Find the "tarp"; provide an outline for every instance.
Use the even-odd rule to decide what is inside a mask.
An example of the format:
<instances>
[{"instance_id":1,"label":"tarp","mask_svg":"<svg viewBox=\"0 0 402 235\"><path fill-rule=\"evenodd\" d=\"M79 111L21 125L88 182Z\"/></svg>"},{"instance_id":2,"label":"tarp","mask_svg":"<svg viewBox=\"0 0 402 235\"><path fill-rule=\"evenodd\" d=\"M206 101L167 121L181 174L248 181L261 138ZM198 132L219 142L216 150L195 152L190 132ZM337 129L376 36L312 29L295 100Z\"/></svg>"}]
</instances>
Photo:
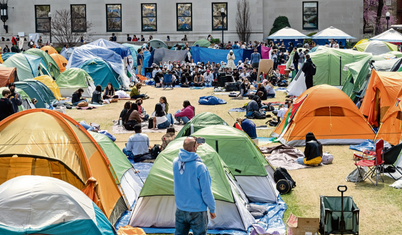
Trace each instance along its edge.
<instances>
[{"instance_id":1,"label":"tarp","mask_svg":"<svg viewBox=\"0 0 402 235\"><path fill-rule=\"evenodd\" d=\"M51 46L44 46L41 48L40 49L45 52L46 52L47 50L49 55L54 54L58 54L57 50Z\"/></svg>"},{"instance_id":2,"label":"tarp","mask_svg":"<svg viewBox=\"0 0 402 235\"><path fill-rule=\"evenodd\" d=\"M264 39L264 40L271 39L307 39L311 38L307 36L296 30L289 27L286 27L282 29L265 38Z\"/></svg>"},{"instance_id":3,"label":"tarp","mask_svg":"<svg viewBox=\"0 0 402 235\"><path fill-rule=\"evenodd\" d=\"M148 51L143 51L143 55L144 61L143 60L144 65L149 65L149 62L152 56L150 52ZM140 74L145 76L145 67L147 66L142 66L142 70Z\"/></svg>"},{"instance_id":4,"label":"tarp","mask_svg":"<svg viewBox=\"0 0 402 235\"><path fill-rule=\"evenodd\" d=\"M14 178L0 185L0 209L5 216L1 216L0 221L0 234L87 234L89 230L92 234L106 235L115 235L116 233L113 227L99 208L83 193L72 185L58 179L44 176L32 176L28 175ZM43 161L39 158L38 161Z\"/></svg>"},{"instance_id":5,"label":"tarp","mask_svg":"<svg viewBox=\"0 0 402 235\"><path fill-rule=\"evenodd\" d=\"M262 45L261 48L261 55L262 59L269 59L270 56L269 55L271 47L270 49L270 47L266 47Z\"/></svg>"},{"instance_id":6,"label":"tarp","mask_svg":"<svg viewBox=\"0 0 402 235\"><path fill-rule=\"evenodd\" d=\"M45 63L45 64L50 72L52 77L56 78L59 76L60 72L59 66L57 64L52 58L50 55L43 51L39 49L33 48L30 49L24 52L24 54L35 55L41 57Z\"/></svg>"},{"instance_id":7,"label":"tarp","mask_svg":"<svg viewBox=\"0 0 402 235\"><path fill-rule=\"evenodd\" d=\"M158 39L153 39L149 41L150 46L154 48L154 49L161 48L168 48L168 47L162 40Z\"/></svg>"},{"instance_id":8,"label":"tarp","mask_svg":"<svg viewBox=\"0 0 402 235\"><path fill-rule=\"evenodd\" d=\"M331 26L327 28L321 31L320 31L311 37L313 39L357 39L344 32L343 31L332 26Z\"/></svg>"},{"instance_id":9,"label":"tarp","mask_svg":"<svg viewBox=\"0 0 402 235\"><path fill-rule=\"evenodd\" d=\"M371 53L374 55L379 55L383 54L388 53L391 51L397 51L397 46L393 44L387 42L381 41L369 41L367 42L361 43L355 47L358 51Z\"/></svg>"},{"instance_id":10,"label":"tarp","mask_svg":"<svg viewBox=\"0 0 402 235\"><path fill-rule=\"evenodd\" d=\"M109 82L113 84L111 85L116 89L120 89L121 85L118 81L117 78L118 78L118 74L111 68L107 62L99 58L96 58L88 60L82 64L80 68L86 71L88 74L93 80L95 85L101 85L103 90L107 86Z\"/></svg>"},{"instance_id":11,"label":"tarp","mask_svg":"<svg viewBox=\"0 0 402 235\"><path fill-rule=\"evenodd\" d=\"M185 124L185 125L176 136L176 138L179 138L183 136L188 136L197 131L205 127L206 127L214 125L228 125L224 120L215 114L210 112L204 112L194 116L189 122Z\"/></svg>"},{"instance_id":12,"label":"tarp","mask_svg":"<svg viewBox=\"0 0 402 235\"><path fill-rule=\"evenodd\" d=\"M66 48L68 49L63 48L61 52L59 53L68 60L69 60L69 59L71 55L74 50L74 47L70 48Z\"/></svg>"},{"instance_id":13,"label":"tarp","mask_svg":"<svg viewBox=\"0 0 402 235\"><path fill-rule=\"evenodd\" d=\"M377 40L391 42L402 42L402 34L395 30L395 29L392 28L374 37L370 38L370 40Z\"/></svg>"},{"instance_id":14,"label":"tarp","mask_svg":"<svg viewBox=\"0 0 402 235\"><path fill-rule=\"evenodd\" d=\"M158 66L159 64L159 62L178 61L182 62L183 61L185 60L186 55L188 51L186 50L174 50L174 51L166 49L167 48L158 48L160 49L155 49L153 61L154 64L155 62Z\"/></svg>"},{"instance_id":15,"label":"tarp","mask_svg":"<svg viewBox=\"0 0 402 235\"><path fill-rule=\"evenodd\" d=\"M202 105L211 105L226 104L227 102L225 100L218 98L214 96L203 96L199 98L199 104Z\"/></svg>"},{"instance_id":16,"label":"tarp","mask_svg":"<svg viewBox=\"0 0 402 235\"><path fill-rule=\"evenodd\" d=\"M18 81L18 79L17 72L15 67L11 67L1 66L0 69L0 87L8 86L9 83L14 83L12 82Z\"/></svg>"},{"instance_id":17,"label":"tarp","mask_svg":"<svg viewBox=\"0 0 402 235\"><path fill-rule=\"evenodd\" d=\"M48 87L52 92L55 98L58 100L62 99L59 88L55 81L49 76L45 75L42 76L34 78L36 80L42 83Z\"/></svg>"},{"instance_id":18,"label":"tarp","mask_svg":"<svg viewBox=\"0 0 402 235\"><path fill-rule=\"evenodd\" d=\"M51 56L58 66L60 70L60 73L64 72L66 69L67 63L68 63L67 59L65 59L62 55L58 54L51 54Z\"/></svg>"},{"instance_id":19,"label":"tarp","mask_svg":"<svg viewBox=\"0 0 402 235\"><path fill-rule=\"evenodd\" d=\"M99 39L89 43L89 45L93 45L105 48L113 51L118 54L123 58L127 57L127 56L131 55L131 51L130 50L127 46L117 43L107 40L103 39Z\"/></svg>"},{"instance_id":20,"label":"tarp","mask_svg":"<svg viewBox=\"0 0 402 235\"><path fill-rule=\"evenodd\" d=\"M19 80L31 79L37 76L38 72L38 68L42 60L42 58L38 56L25 54L17 53L8 58L3 64L8 67L16 67L17 69L17 73Z\"/></svg>"},{"instance_id":21,"label":"tarp","mask_svg":"<svg viewBox=\"0 0 402 235\"><path fill-rule=\"evenodd\" d=\"M230 51L231 50L226 50L214 49L198 47L191 47L192 54L194 62L195 63L202 62L207 63L208 61L217 63L221 63L221 61L227 62L227 56ZM241 49L234 49L231 51L233 51L235 58L234 63L237 64L239 60L243 60L243 50Z\"/></svg>"}]
</instances>

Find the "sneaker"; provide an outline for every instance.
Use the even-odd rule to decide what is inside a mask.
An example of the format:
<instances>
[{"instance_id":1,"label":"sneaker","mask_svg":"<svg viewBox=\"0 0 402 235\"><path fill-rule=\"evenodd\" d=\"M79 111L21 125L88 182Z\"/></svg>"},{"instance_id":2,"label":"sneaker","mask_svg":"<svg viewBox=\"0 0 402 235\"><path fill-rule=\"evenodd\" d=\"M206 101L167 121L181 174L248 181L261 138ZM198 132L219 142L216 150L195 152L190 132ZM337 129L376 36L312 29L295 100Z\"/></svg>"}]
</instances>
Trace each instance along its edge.
<instances>
[{"instance_id":1,"label":"sneaker","mask_svg":"<svg viewBox=\"0 0 402 235\"><path fill-rule=\"evenodd\" d=\"M179 125L181 123L177 121L176 122L175 120L174 125Z\"/></svg>"}]
</instances>

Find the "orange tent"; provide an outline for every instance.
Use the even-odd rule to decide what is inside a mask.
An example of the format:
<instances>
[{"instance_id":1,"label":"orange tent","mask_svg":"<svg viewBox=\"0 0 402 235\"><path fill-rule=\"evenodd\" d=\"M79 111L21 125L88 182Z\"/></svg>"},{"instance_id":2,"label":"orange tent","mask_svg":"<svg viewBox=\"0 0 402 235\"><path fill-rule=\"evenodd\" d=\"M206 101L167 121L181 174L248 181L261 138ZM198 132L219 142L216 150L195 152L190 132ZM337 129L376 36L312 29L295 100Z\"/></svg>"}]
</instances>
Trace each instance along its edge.
<instances>
[{"instance_id":1,"label":"orange tent","mask_svg":"<svg viewBox=\"0 0 402 235\"><path fill-rule=\"evenodd\" d=\"M45 51L47 50L49 55L54 54L58 54L57 50L51 46L45 46L39 49L43 50L41 51Z\"/></svg>"},{"instance_id":2,"label":"orange tent","mask_svg":"<svg viewBox=\"0 0 402 235\"><path fill-rule=\"evenodd\" d=\"M50 54L50 55L57 64L60 70L60 73L64 72L66 69L67 63L68 63L67 59L63 57L63 56L59 54L53 53L54 54Z\"/></svg>"},{"instance_id":3,"label":"orange tent","mask_svg":"<svg viewBox=\"0 0 402 235\"><path fill-rule=\"evenodd\" d=\"M113 225L127 208L125 201L116 183L119 180L114 178L109 168L110 164L102 149L88 132L74 120L68 116L55 111L44 109L31 109L16 113L0 122L0 184L12 178L23 175L37 175L54 177L65 181L80 189L98 205L109 219Z\"/></svg>"},{"instance_id":4,"label":"orange tent","mask_svg":"<svg viewBox=\"0 0 402 235\"><path fill-rule=\"evenodd\" d=\"M339 89L335 87L327 85L319 85L311 88L302 93L296 100L292 106L287 112L284 119L277 127L271 136L277 137L280 142L293 146L300 146L305 145L305 137L308 132L312 132L322 144L358 144L368 139L374 139L374 132L368 124L359 110L349 97Z\"/></svg>"},{"instance_id":5,"label":"orange tent","mask_svg":"<svg viewBox=\"0 0 402 235\"><path fill-rule=\"evenodd\" d=\"M378 127L380 123L390 107L394 105L399 97L402 90L402 72L379 72L372 70L371 76L360 110L363 115L367 117L367 121L374 127Z\"/></svg>"},{"instance_id":6,"label":"orange tent","mask_svg":"<svg viewBox=\"0 0 402 235\"><path fill-rule=\"evenodd\" d=\"M17 75L16 68L14 67L9 67L1 66L0 69L0 87L3 87L8 86L9 83L12 83L18 81L18 77Z\"/></svg>"},{"instance_id":7,"label":"orange tent","mask_svg":"<svg viewBox=\"0 0 402 235\"><path fill-rule=\"evenodd\" d=\"M395 103L395 104L390 107L387 112L382 119L381 122L376 138L377 139L382 139L393 145L395 145L399 144L402 140L402 105L400 101L400 99L398 99Z\"/></svg>"}]
</instances>

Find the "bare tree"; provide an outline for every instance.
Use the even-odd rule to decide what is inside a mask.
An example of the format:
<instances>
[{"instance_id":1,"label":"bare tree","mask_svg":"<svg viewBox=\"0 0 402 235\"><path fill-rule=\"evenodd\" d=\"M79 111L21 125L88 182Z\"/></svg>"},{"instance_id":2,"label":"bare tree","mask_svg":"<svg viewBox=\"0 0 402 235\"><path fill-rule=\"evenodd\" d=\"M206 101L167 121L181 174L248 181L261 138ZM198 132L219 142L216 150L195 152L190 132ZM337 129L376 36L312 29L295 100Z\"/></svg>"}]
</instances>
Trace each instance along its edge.
<instances>
[{"instance_id":1,"label":"bare tree","mask_svg":"<svg viewBox=\"0 0 402 235\"><path fill-rule=\"evenodd\" d=\"M65 44L71 47L76 45L81 42L81 37L85 37L90 37L90 31L92 24L84 20L86 18L81 18L76 12L72 18L69 10L64 9L62 10L57 10L55 15L51 18L51 33L52 39L56 41L58 44L65 45Z\"/></svg>"},{"instance_id":2,"label":"bare tree","mask_svg":"<svg viewBox=\"0 0 402 235\"><path fill-rule=\"evenodd\" d=\"M236 27L236 31L240 40L244 42L250 41L249 40L249 38L251 33L250 12L250 5L249 0L238 0L237 3Z\"/></svg>"}]
</instances>

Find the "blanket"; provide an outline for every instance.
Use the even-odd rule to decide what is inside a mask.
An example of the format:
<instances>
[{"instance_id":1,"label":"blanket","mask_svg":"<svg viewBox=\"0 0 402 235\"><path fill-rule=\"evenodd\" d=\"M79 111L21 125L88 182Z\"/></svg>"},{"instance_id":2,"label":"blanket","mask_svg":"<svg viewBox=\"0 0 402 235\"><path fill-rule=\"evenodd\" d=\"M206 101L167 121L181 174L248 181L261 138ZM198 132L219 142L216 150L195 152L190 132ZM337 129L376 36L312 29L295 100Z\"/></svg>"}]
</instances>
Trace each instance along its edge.
<instances>
[{"instance_id":1,"label":"blanket","mask_svg":"<svg viewBox=\"0 0 402 235\"><path fill-rule=\"evenodd\" d=\"M225 100L218 98L214 96L203 96L199 98L199 104L204 105L211 105L226 104L227 102Z\"/></svg>"},{"instance_id":2,"label":"blanket","mask_svg":"<svg viewBox=\"0 0 402 235\"><path fill-rule=\"evenodd\" d=\"M279 146L269 147L260 147L261 152L264 154L269 154L264 158L271 164L276 167L282 167L288 170L292 170L306 168L311 167L309 166L303 165L296 163L296 159L300 157L304 157L304 155L302 151L296 148L290 147L292 146L282 145L277 145Z\"/></svg>"},{"instance_id":3,"label":"blanket","mask_svg":"<svg viewBox=\"0 0 402 235\"><path fill-rule=\"evenodd\" d=\"M246 112L246 108L233 108L228 111L230 112Z\"/></svg>"}]
</instances>

